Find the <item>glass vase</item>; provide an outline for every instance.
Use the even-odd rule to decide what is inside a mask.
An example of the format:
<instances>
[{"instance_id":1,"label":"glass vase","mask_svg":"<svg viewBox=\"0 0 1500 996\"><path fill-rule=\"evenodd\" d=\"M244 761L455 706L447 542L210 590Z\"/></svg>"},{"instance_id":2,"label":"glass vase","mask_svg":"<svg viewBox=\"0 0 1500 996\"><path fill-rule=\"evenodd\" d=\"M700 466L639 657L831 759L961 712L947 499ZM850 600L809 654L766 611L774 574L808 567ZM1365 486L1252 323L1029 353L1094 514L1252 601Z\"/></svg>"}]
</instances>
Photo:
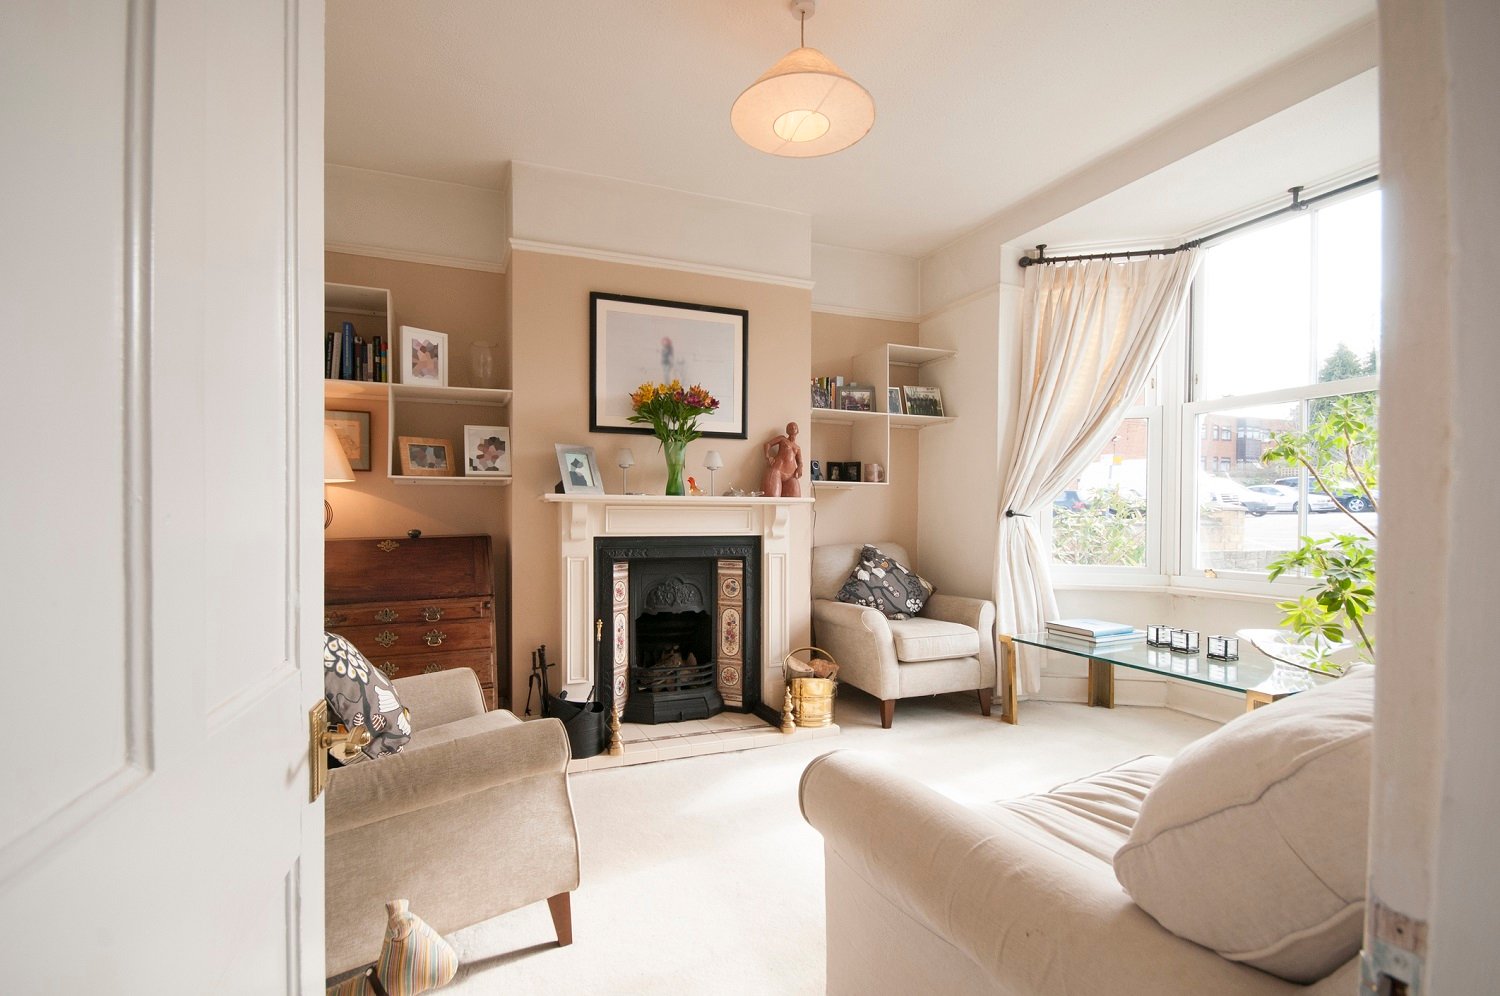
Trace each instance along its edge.
<instances>
[{"instance_id":1,"label":"glass vase","mask_svg":"<svg viewBox=\"0 0 1500 996\"><path fill-rule=\"evenodd\" d=\"M472 386L483 388L494 388L498 386L496 357L497 353L496 344L491 342L473 342L470 347L471 374Z\"/></svg>"},{"instance_id":2,"label":"glass vase","mask_svg":"<svg viewBox=\"0 0 1500 996\"><path fill-rule=\"evenodd\" d=\"M686 443L663 439L661 445L667 467L667 480L665 494L669 496L685 496L684 472Z\"/></svg>"}]
</instances>

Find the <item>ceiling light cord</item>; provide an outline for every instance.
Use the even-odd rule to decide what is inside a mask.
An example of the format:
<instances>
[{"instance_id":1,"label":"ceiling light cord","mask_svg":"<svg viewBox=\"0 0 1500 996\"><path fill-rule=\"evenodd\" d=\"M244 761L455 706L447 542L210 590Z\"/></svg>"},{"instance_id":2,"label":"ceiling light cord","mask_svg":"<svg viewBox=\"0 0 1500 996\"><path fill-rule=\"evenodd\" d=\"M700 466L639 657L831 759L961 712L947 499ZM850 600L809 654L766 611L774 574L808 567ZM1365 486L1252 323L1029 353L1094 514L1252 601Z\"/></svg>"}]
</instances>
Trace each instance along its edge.
<instances>
[{"instance_id":1,"label":"ceiling light cord","mask_svg":"<svg viewBox=\"0 0 1500 996\"><path fill-rule=\"evenodd\" d=\"M805 47L805 22L806 14L803 10L799 16L799 47Z\"/></svg>"}]
</instances>

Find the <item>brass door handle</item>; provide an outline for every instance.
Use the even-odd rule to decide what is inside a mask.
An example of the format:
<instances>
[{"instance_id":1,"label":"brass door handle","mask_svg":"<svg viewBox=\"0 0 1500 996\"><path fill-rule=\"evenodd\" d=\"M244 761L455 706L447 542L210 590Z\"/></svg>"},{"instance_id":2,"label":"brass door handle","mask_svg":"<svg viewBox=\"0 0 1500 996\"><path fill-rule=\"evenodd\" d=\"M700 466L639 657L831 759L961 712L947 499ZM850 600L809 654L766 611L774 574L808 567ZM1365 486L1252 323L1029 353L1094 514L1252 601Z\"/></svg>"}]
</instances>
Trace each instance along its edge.
<instances>
[{"instance_id":1,"label":"brass door handle","mask_svg":"<svg viewBox=\"0 0 1500 996\"><path fill-rule=\"evenodd\" d=\"M328 730L328 709L326 699L321 699L309 710L309 750L310 800L315 802L322 793L328 782L328 758L330 750L334 750L341 761L349 761L370 744L372 737L370 732L363 724L351 730L333 732Z\"/></svg>"},{"instance_id":2,"label":"brass door handle","mask_svg":"<svg viewBox=\"0 0 1500 996\"><path fill-rule=\"evenodd\" d=\"M443 617L444 611L441 607L425 607L422 612L423 620L429 622L434 622L439 621Z\"/></svg>"},{"instance_id":3,"label":"brass door handle","mask_svg":"<svg viewBox=\"0 0 1500 996\"><path fill-rule=\"evenodd\" d=\"M425 643L430 647L438 647L444 642L447 634L435 629L425 634L423 638Z\"/></svg>"}]
</instances>

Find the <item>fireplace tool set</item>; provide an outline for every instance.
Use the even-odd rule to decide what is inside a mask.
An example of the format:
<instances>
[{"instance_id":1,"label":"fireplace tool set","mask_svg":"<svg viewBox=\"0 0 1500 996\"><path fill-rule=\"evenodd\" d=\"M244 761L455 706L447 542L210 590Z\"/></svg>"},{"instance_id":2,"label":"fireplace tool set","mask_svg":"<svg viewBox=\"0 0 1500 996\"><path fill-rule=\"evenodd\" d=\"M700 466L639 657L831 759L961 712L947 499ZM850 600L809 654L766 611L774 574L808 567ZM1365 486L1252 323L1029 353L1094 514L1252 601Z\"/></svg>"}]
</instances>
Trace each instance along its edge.
<instances>
[{"instance_id":1,"label":"fireplace tool set","mask_svg":"<svg viewBox=\"0 0 1500 996\"><path fill-rule=\"evenodd\" d=\"M610 728L604 703L593 700L592 689L587 700L580 702L569 700L565 688L556 696L549 694L547 671L557 665L546 662L546 645L541 645L532 653L532 669L528 681L528 696L525 715L531 715L532 695L539 694L541 716L556 718L564 723L573 759L591 757L601 753L610 742Z\"/></svg>"}]
</instances>

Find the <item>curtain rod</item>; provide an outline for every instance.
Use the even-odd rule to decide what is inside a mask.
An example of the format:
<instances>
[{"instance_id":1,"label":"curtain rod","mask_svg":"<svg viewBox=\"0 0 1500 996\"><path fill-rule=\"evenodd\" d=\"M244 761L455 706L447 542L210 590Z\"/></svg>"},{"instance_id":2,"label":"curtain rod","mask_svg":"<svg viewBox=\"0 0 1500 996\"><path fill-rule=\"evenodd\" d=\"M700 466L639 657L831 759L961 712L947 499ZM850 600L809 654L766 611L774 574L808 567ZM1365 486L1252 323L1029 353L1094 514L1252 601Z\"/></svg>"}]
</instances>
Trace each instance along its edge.
<instances>
[{"instance_id":1,"label":"curtain rod","mask_svg":"<svg viewBox=\"0 0 1500 996\"><path fill-rule=\"evenodd\" d=\"M1321 201L1376 182L1380 178L1378 173L1305 199L1301 197L1302 185L1289 188L1291 203L1280 208L1213 233L1183 243L1175 247L1053 257L1044 257L1046 244L1036 245L1036 256L1022 256L1018 264L1023 268L1037 264L1048 264L1103 259L1122 259L1139 256L1168 255L1184 251L1285 214L1304 210Z\"/></svg>"}]
</instances>

